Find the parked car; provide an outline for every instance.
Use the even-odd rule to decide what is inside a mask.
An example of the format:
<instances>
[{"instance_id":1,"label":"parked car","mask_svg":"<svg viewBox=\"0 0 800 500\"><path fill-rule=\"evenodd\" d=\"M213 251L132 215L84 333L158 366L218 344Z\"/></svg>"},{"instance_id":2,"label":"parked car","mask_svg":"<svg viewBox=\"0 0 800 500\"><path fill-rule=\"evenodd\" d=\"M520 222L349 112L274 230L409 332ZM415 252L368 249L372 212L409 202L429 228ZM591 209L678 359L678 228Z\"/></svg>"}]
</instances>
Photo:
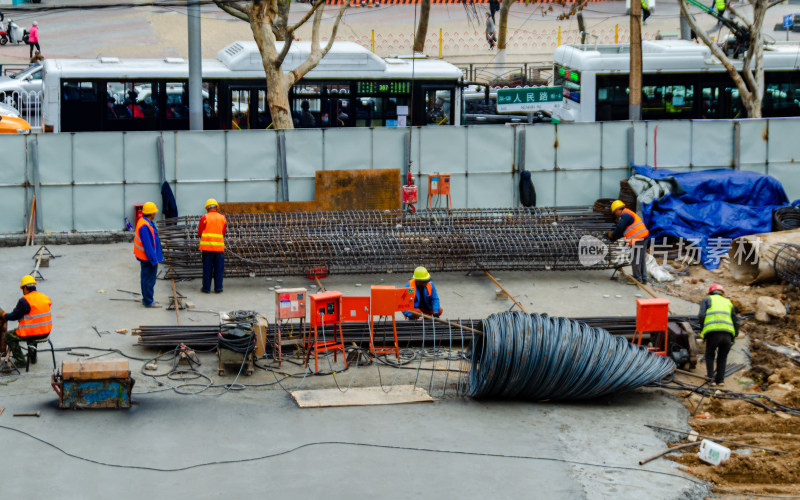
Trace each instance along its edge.
<instances>
[{"instance_id":1,"label":"parked car","mask_svg":"<svg viewBox=\"0 0 800 500\"><path fill-rule=\"evenodd\" d=\"M43 70L41 64L35 64L12 76L4 76L0 77L0 101L18 108L27 106L30 100L33 95L40 95L43 90Z\"/></svg>"},{"instance_id":2,"label":"parked car","mask_svg":"<svg viewBox=\"0 0 800 500\"><path fill-rule=\"evenodd\" d=\"M0 103L0 116L20 117L19 111L15 108L11 106L6 104Z\"/></svg>"},{"instance_id":3,"label":"parked car","mask_svg":"<svg viewBox=\"0 0 800 500\"><path fill-rule=\"evenodd\" d=\"M21 118L9 116L0 115L0 133L23 134L29 134L31 130L30 124Z\"/></svg>"}]
</instances>

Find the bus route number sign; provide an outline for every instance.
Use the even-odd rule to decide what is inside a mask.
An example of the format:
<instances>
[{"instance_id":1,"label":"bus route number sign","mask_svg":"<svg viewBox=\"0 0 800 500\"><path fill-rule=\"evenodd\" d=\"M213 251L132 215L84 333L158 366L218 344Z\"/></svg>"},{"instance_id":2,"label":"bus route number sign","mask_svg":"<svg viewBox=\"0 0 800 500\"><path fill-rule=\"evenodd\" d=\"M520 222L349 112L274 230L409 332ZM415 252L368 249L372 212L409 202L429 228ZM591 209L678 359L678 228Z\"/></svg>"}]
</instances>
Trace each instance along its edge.
<instances>
[{"instance_id":1,"label":"bus route number sign","mask_svg":"<svg viewBox=\"0 0 800 500\"><path fill-rule=\"evenodd\" d=\"M497 113L512 113L542 111L551 111L559 107L563 102L563 90L561 86L556 86L552 87L544 87L501 89L497 89Z\"/></svg>"}]
</instances>

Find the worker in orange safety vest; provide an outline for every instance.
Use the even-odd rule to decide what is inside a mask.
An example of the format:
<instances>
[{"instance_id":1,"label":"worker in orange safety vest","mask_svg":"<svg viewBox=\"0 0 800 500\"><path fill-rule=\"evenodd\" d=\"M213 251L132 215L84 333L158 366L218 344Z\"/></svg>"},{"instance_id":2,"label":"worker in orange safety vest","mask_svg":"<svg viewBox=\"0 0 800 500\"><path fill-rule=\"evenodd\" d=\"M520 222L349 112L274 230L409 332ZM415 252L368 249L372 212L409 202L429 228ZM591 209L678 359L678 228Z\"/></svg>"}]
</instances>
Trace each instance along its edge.
<instances>
[{"instance_id":1,"label":"worker in orange safety vest","mask_svg":"<svg viewBox=\"0 0 800 500\"><path fill-rule=\"evenodd\" d=\"M223 293L224 255L225 246L224 239L226 231L226 217L218 212L218 204L215 199L211 198L206 201L205 206L207 213L201 217L198 226L198 235L200 239L199 249L202 253L202 261L203 271L201 292L210 294L212 277L214 281L214 293Z\"/></svg>"},{"instance_id":2,"label":"worker in orange safety vest","mask_svg":"<svg viewBox=\"0 0 800 500\"><path fill-rule=\"evenodd\" d=\"M137 221L134 239L134 255L140 263L141 271L140 276L142 299L142 304L149 308L157 308L162 306L154 302L154 286L156 281L158 264L164 260L157 229L154 220L158 210L154 202L148 202L143 205L142 212L143 216Z\"/></svg>"},{"instance_id":3,"label":"worker in orange safety vest","mask_svg":"<svg viewBox=\"0 0 800 500\"><path fill-rule=\"evenodd\" d=\"M443 311L441 306L436 288L430 279L430 274L425 267L417 267L414 272L412 279L408 281L407 287L413 290L415 295L414 304L414 308L418 311L439 318ZM403 311L404 316L408 319L416 319L416 317L407 311Z\"/></svg>"},{"instance_id":4,"label":"worker in orange safety vest","mask_svg":"<svg viewBox=\"0 0 800 500\"><path fill-rule=\"evenodd\" d=\"M624 202L617 200L611 204L611 211L617 220L617 224L614 231L607 233L610 240L614 241L624 236L627 245L631 247L632 253L632 270L633 278L642 283L647 283L647 273L645 264L647 239L649 232L641 217L630 209L626 208Z\"/></svg>"},{"instance_id":5,"label":"worker in orange safety vest","mask_svg":"<svg viewBox=\"0 0 800 500\"><path fill-rule=\"evenodd\" d=\"M50 298L36 290L36 281L32 276L27 275L22 278L20 285L23 295L12 312L7 314L0 309L0 316L5 321L18 321L18 326L16 330L9 330L5 335L5 339L8 349L12 352L15 364L25 364L25 357L20 346L21 341L39 340L48 337L52 329L51 302ZM35 362L35 351L32 351L32 362Z\"/></svg>"}]
</instances>

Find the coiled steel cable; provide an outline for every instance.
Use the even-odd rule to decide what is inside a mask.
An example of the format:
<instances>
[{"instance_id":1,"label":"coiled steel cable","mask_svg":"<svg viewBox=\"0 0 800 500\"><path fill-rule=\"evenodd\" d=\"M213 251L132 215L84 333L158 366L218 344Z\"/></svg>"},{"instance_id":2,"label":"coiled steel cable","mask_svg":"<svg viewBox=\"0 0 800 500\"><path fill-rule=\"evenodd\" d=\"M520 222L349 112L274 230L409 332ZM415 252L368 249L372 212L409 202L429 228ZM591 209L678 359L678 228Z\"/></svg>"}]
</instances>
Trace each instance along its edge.
<instances>
[{"instance_id":1,"label":"coiled steel cable","mask_svg":"<svg viewBox=\"0 0 800 500\"><path fill-rule=\"evenodd\" d=\"M467 394L475 398L539 400L571 400L592 398L633 389L662 380L675 370L675 363L669 357L659 356L622 338L613 336L603 329L591 327L583 323L565 318L556 318L545 315L506 312L492 315L483 321L483 336L476 336Z\"/></svg>"}]
</instances>

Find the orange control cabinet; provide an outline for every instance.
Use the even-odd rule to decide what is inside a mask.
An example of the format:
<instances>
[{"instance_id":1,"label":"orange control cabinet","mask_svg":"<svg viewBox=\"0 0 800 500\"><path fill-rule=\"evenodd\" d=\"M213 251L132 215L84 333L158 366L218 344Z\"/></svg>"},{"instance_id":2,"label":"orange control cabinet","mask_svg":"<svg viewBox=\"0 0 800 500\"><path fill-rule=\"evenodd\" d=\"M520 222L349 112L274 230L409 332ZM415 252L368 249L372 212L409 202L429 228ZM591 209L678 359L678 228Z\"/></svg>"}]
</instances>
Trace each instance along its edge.
<instances>
[{"instance_id":1,"label":"orange control cabinet","mask_svg":"<svg viewBox=\"0 0 800 500\"><path fill-rule=\"evenodd\" d=\"M359 296L355 297L342 296L342 311L341 318L342 322L366 322L369 320L370 312L370 297Z\"/></svg>"},{"instance_id":2,"label":"orange control cabinet","mask_svg":"<svg viewBox=\"0 0 800 500\"><path fill-rule=\"evenodd\" d=\"M413 304L415 297L413 288L396 288L392 286L371 286L369 323L370 331L370 349L373 355L394 353L399 361L399 344L397 336L396 320L395 316L397 312L408 310L413 308ZM380 346L376 347L374 341L374 316L386 316L391 317L394 346Z\"/></svg>"},{"instance_id":3,"label":"orange control cabinet","mask_svg":"<svg viewBox=\"0 0 800 500\"><path fill-rule=\"evenodd\" d=\"M343 340L342 323L342 293L337 291L326 292L308 295L309 302L310 326L305 344L306 348L305 363L309 363L309 356L313 353L315 360L315 372L319 372L318 361L318 354L321 352L334 351L334 361L337 361L338 352L342 353L344 368L347 369L347 364ZM322 330L321 339L319 333L319 326ZM327 331L325 326L331 326ZM311 333L313 327L313 338Z\"/></svg>"},{"instance_id":4,"label":"orange control cabinet","mask_svg":"<svg viewBox=\"0 0 800 500\"><path fill-rule=\"evenodd\" d=\"M634 335L633 342L641 345L644 332L655 333L661 333L663 340L663 346L661 345L650 348L651 351L655 351L657 354L666 356L668 349L668 332L669 308L670 300L656 298L654 299L637 299L636 331Z\"/></svg>"},{"instance_id":5,"label":"orange control cabinet","mask_svg":"<svg viewBox=\"0 0 800 500\"><path fill-rule=\"evenodd\" d=\"M450 174L445 174L435 173L433 174L428 174L428 183L427 206L428 210L432 208L433 196L445 196L448 210L452 208L451 197L451 191Z\"/></svg>"}]
</instances>

